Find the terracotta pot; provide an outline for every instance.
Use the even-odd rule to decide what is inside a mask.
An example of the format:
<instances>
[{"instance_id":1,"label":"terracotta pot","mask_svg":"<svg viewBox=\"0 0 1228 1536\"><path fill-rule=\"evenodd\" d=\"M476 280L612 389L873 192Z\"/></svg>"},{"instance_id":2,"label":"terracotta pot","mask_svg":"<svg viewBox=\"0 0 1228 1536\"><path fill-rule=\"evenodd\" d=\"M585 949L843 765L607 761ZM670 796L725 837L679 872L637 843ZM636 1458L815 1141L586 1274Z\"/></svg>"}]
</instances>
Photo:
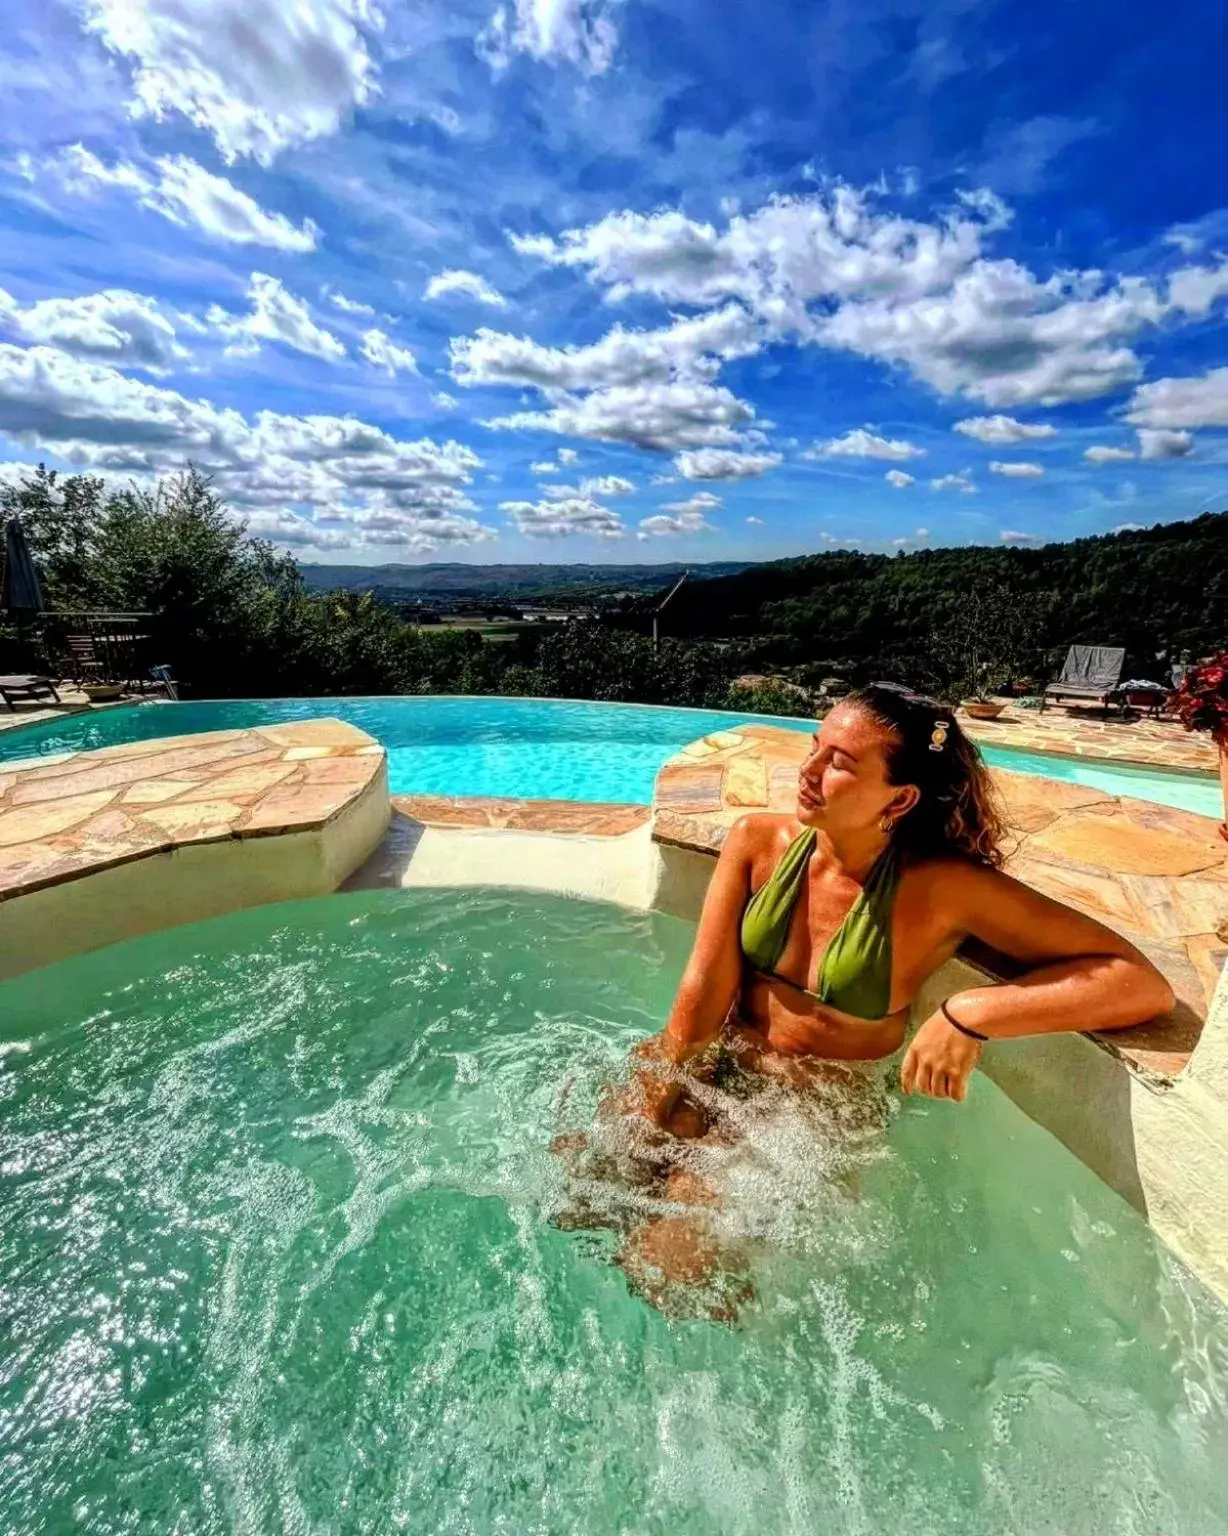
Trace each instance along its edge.
<instances>
[{"instance_id":1,"label":"terracotta pot","mask_svg":"<svg viewBox=\"0 0 1228 1536\"><path fill-rule=\"evenodd\" d=\"M1001 701L964 700L962 706L965 712L971 719L986 720L996 719L1002 712L1005 706Z\"/></svg>"}]
</instances>

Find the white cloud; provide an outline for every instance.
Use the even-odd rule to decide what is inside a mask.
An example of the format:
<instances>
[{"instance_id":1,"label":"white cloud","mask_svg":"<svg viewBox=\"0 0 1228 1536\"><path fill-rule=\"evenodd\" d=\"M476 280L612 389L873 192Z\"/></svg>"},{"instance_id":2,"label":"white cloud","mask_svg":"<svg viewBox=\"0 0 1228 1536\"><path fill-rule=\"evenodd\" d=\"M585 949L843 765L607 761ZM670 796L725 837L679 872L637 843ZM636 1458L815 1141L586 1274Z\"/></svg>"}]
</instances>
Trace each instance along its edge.
<instances>
[{"instance_id":1,"label":"white cloud","mask_svg":"<svg viewBox=\"0 0 1228 1536\"><path fill-rule=\"evenodd\" d=\"M1172 430L1139 428L1137 434L1140 448L1139 457L1144 460L1170 460L1186 457L1193 452L1193 439L1190 432L1183 430Z\"/></svg>"},{"instance_id":2,"label":"white cloud","mask_svg":"<svg viewBox=\"0 0 1228 1536\"><path fill-rule=\"evenodd\" d=\"M1009 222L1010 214L992 194L969 193L956 208L928 222L902 218L878 204L878 193L839 186L806 196L774 199L750 214L731 214L724 229L671 210L650 214L620 212L557 236L511 236L516 250L556 266L580 268L616 302L636 293L704 307L739 299L774 335L845 350L903 368L943 395L962 395L998 408L1069 403L1097 398L1136 383L1143 369L1131 343L1141 333L1170 317L1202 314L1228 287L1228 269L1192 268L1171 275L1166 291L1136 276L1117 279L1095 270L1060 271L1043 279L1015 260L988 257L986 242ZM997 441L1039 437L1042 431L1013 422L1002 430L1024 434Z\"/></svg>"},{"instance_id":3,"label":"white cloud","mask_svg":"<svg viewBox=\"0 0 1228 1536\"><path fill-rule=\"evenodd\" d=\"M885 478L890 485L897 489L903 489L915 484L915 477L909 473L896 469L886 471Z\"/></svg>"},{"instance_id":4,"label":"white cloud","mask_svg":"<svg viewBox=\"0 0 1228 1536\"><path fill-rule=\"evenodd\" d=\"M996 446L1011 446L1023 441L1048 439L1057 435L1057 428L1048 424L1026 424L1006 415L997 415L968 418L954 423L953 430L984 443Z\"/></svg>"},{"instance_id":5,"label":"white cloud","mask_svg":"<svg viewBox=\"0 0 1228 1536\"><path fill-rule=\"evenodd\" d=\"M522 412L486 422L491 429L536 430L663 451L736 443L755 418L752 408L723 388L705 384L670 383L598 390L582 398L562 396L550 411Z\"/></svg>"},{"instance_id":6,"label":"white cloud","mask_svg":"<svg viewBox=\"0 0 1228 1536\"><path fill-rule=\"evenodd\" d=\"M59 297L40 300L24 307L0 288L0 328L29 342L49 344L76 357L108 362L124 368L139 368L153 373L164 372L188 357L188 351L178 343L174 324L153 298L128 291L113 289L75 298Z\"/></svg>"},{"instance_id":7,"label":"white cloud","mask_svg":"<svg viewBox=\"0 0 1228 1536\"><path fill-rule=\"evenodd\" d=\"M552 476L560 472L559 464L547 460L545 461L535 461L530 464L530 472L535 476Z\"/></svg>"},{"instance_id":8,"label":"white cloud","mask_svg":"<svg viewBox=\"0 0 1228 1536\"><path fill-rule=\"evenodd\" d=\"M500 503L500 509L509 515L518 531L528 537L552 539L584 534L605 538L617 538L624 534L625 528L617 514L586 497L571 497L557 500L545 499L537 502L515 501Z\"/></svg>"},{"instance_id":9,"label":"white cloud","mask_svg":"<svg viewBox=\"0 0 1228 1536\"><path fill-rule=\"evenodd\" d=\"M335 288L325 285L321 291L323 297L330 303L339 310L346 313L365 316L373 316L377 313L374 307L365 303L353 300Z\"/></svg>"},{"instance_id":10,"label":"white cloud","mask_svg":"<svg viewBox=\"0 0 1228 1536\"><path fill-rule=\"evenodd\" d=\"M257 245L294 253L308 252L316 248L320 229L308 218L297 227L281 214L269 212L225 178L209 172L192 159L182 155L154 158L149 171L130 161L120 160L109 166L79 143L65 150L60 157L44 166L72 193L89 197L102 188L118 191L182 228L198 230L210 239L238 245Z\"/></svg>"},{"instance_id":11,"label":"white cloud","mask_svg":"<svg viewBox=\"0 0 1228 1536\"><path fill-rule=\"evenodd\" d=\"M449 269L434 275L427 283L423 296L427 301L453 294L463 294L478 302L495 307L506 307L507 299L479 275L462 269Z\"/></svg>"},{"instance_id":12,"label":"white cloud","mask_svg":"<svg viewBox=\"0 0 1228 1536\"><path fill-rule=\"evenodd\" d=\"M762 525L764 521L761 517L750 515L745 520L748 525Z\"/></svg>"},{"instance_id":13,"label":"white cloud","mask_svg":"<svg viewBox=\"0 0 1228 1536\"><path fill-rule=\"evenodd\" d=\"M709 492L700 492L683 501L663 504L662 511L684 515L701 516L722 506L722 498Z\"/></svg>"},{"instance_id":14,"label":"white cloud","mask_svg":"<svg viewBox=\"0 0 1228 1536\"><path fill-rule=\"evenodd\" d=\"M351 526L350 543L392 542L404 547L426 549L488 537L489 532L469 514L477 510L464 491L481 462L471 449L457 442L399 441L379 428L352 417L284 415L265 410L252 417L126 375L110 367L73 358L55 348L0 345L0 432L30 450L49 450L80 467L103 473L154 475L180 469L188 459L214 478L219 489L242 513L293 513L312 507L321 520Z\"/></svg>"},{"instance_id":15,"label":"white cloud","mask_svg":"<svg viewBox=\"0 0 1228 1536\"><path fill-rule=\"evenodd\" d=\"M1010 545L1026 545L1039 542L1038 536L1028 532L1007 529L1000 531L1000 540L1004 543Z\"/></svg>"},{"instance_id":16,"label":"white cloud","mask_svg":"<svg viewBox=\"0 0 1228 1536\"><path fill-rule=\"evenodd\" d=\"M893 547L900 549L906 548L911 541L906 537L900 537L892 540Z\"/></svg>"},{"instance_id":17,"label":"white cloud","mask_svg":"<svg viewBox=\"0 0 1228 1536\"><path fill-rule=\"evenodd\" d=\"M665 301L706 305L737 297L780 328L811 332L812 320L806 305L817 299L880 297L899 301L946 290L978 255L985 232L1000 227L1006 215L1000 204L978 210L966 206L934 225L874 212L869 195L840 185L832 193L773 199L755 212L731 217L724 232L671 210L652 214L612 213L588 228L567 230L558 240L542 236L511 237L516 250L557 265L583 268L617 300L633 292L650 293Z\"/></svg>"},{"instance_id":18,"label":"white cloud","mask_svg":"<svg viewBox=\"0 0 1228 1536\"><path fill-rule=\"evenodd\" d=\"M1198 318L1207 315L1218 300L1228 296L1228 260L1224 260L1218 267L1191 267L1179 270L1172 276L1169 286L1170 303L1177 309Z\"/></svg>"},{"instance_id":19,"label":"white cloud","mask_svg":"<svg viewBox=\"0 0 1228 1536\"><path fill-rule=\"evenodd\" d=\"M716 532L714 526L706 521L702 509L679 510L676 515L654 514L640 520L637 538L666 537L703 532Z\"/></svg>"},{"instance_id":20,"label":"white cloud","mask_svg":"<svg viewBox=\"0 0 1228 1536\"><path fill-rule=\"evenodd\" d=\"M1205 427L1228 427L1228 367L1220 367L1200 376L1161 379L1139 387L1132 396L1127 419L1135 425L1148 428L1181 430Z\"/></svg>"},{"instance_id":21,"label":"white cloud","mask_svg":"<svg viewBox=\"0 0 1228 1536\"><path fill-rule=\"evenodd\" d=\"M1007 478L1021 479L1042 477L1045 472L1043 467L1036 463L1020 461L1014 462L995 461L990 461L989 468L991 472Z\"/></svg>"},{"instance_id":22,"label":"white cloud","mask_svg":"<svg viewBox=\"0 0 1228 1536\"><path fill-rule=\"evenodd\" d=\"M953 490L966 494L976 493L977 488L967 472L947 474L930 480L931 489L936 491Z\"/></svg>"},{"instance_id":23,"label":"white cloud","mask_svg":"<svg viewBox=\"0 0 1228 1536\"><path fill-rule=\"evenodd\" d=\"M264 341L274 341L295 350L333 362L341 361L346 355L344 346L336 336L316 324L303 300L288 292L277 278L261 273L252 273L248 292L253 310L246 316L232 315L217 306L211 307L207 317L211 326L230 341L227 352L240 355L255 353Z\"/></svg>"},{"instance_id":24,"label":"white cloud","mask_svg":"<svg viewBox=\"0 0 1228 1536\"><path fill-rule=\"evenodd\" d=\"M547 390L582 391L693 379L703 381L715 376L721 359L750 355L759 348L758 326L740 305L728 305L720 310L655 331L628 331L617 325L598 342L590 345L554 348L482 327L474 337L456 338L450 344L453 377L462 385L509 384Z\"/></svg>"},{"instance_id":25,"label":"white cloud","mask_svg":"<svg viewBox=\"0 0 1228 1536\"><path fill-rule=\"evenodd\" d=\"M600 75L610 67L618 40L617 30L608 13L611 8L600 0L513 0L498 7L477 42L478 53L496 70L506 69L514 53L523 52L538 60L555 64L566 61L588 75Z\"/></svg>"},{"instance_id":26,"label":"white cloud","mask_svg":"<svg viewBox=\"0 0 1228 1536\"><path fill-rule=\"evenodd\" d=\"M382 26L381 12L368 0L299 0L295 5L266 0L85 0L85 23L112 52L130 61L133 69L131 113L160 120L177 113L212 135L227 162L248 155L267 165L285 147L334 133L353 106L368 101L375 91L374 66L363 35Z\"/></svg>"},{"instance_id":27,"label":"white cloud","mask_svg":"<svg viewBox=\"0 0 1228 1536\"><path fill-rule=\"evenodd\" d=\"M1083 453L1083 457L1086 462L1093 465L1102 465L1111 463L1129 461L1135 459L1136 455L1133 450L1114 446L1094 445L1087 448Z\"/></svg>"},{"instance_id":28,"label":"white cloud","mask_svg":"<svg viewBox=\"0 0 1228 1536\"><path fill-rule=\"evenodd\" d=\"M718 449L713 448L680 452L675 459L675 467L685 480L728 480L754 478L779 465L783 459L779 453Z\"/></svg>"},{"instance_id":29,"label":"white cloud","mask_svg":"<svg viewBox=\"0 0 1228 1536\"><path fill-rule=\"evenodd\" d=\"M556 457L560 465L570 467L577 463L580 456L578 450L568 447L559 447L556 453Z\"/></svg>"},{"instance_id":30,"label":"white cloud","mask_svg":"<svg viewBox=\"0 0 1228 1536\"><path fill-rule=\"evenodd\" d=\"M925 455L925 450L901 439L887 439L867 429L856 429L846 433L843 437L816 444L801 454L800 458L812 460L835 457L864 458L895 461L903 461Z\"/></svg>"},{"instance_id":31,"label":"white cloud","mask_svg":"<svg viewBox=\"0 0 1228 1536\"><path fill-rule=\"evenodd\" d=\"M930 532L927 528L921 527L915 530L914 537L920 540L928 539L930 536Z\"/></svg>"},{"instance_id":32,"label":"white cloud","mask_svg":"<svg viewBox=\"0 0 1228 1536\"><path fill-rule=\"evenodd\" d=\"M1144 525L1133 522L1125 522L1111 527L1110 532L1115 534L1120 533L1138 531L1143 531Z\"/></svg>"},{"instance_id":33,"label":"white cloud","mask_svg":"<svg viewBox=\"0 0 1228 1536\"><path fill-rule=\"evenodd\" d=\"M418 373L416 358L410 349L396 345L382 330L372 328L365 332L362 339L361 351L364 358L374 366L385 370L391 377L400 372Z\"/></svg>"},{"instance_id":34,"label":"white cloud","mask_svg":"<svg viewBox=\"0 0 1228 1536\"><path fill-rule=\"evenodd\" d=\"M631 494L635 491L634 483L623 477L615 475L608 475L581 480L580 487L581 494L590 497L607 497Z\"/></svg>"},{"instance_id":35,"label":"white cloud","mask_svg":"<svg viewBox=\"0 0 1228 1536\"><path fill-rule=\"evenodd\" d=\"M453 411L459 408L459 401L452 395L444 391L432 393L431 401L435 408L442 411Z\"/></svg>"}]
</instances>

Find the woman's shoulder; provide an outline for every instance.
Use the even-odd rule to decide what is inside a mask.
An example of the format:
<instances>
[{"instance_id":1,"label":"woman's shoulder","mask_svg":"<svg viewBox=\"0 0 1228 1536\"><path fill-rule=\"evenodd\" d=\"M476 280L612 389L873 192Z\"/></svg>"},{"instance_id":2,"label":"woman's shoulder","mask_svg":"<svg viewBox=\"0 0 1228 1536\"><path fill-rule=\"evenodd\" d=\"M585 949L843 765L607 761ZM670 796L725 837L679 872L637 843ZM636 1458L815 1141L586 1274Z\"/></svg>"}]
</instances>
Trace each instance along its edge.
<instances>
[{"instance_id":1,"label":"woman's shoulder","mask_svg":"<svg viewBox=\"0 0 1228 1536\"><path fill-rule=\"evenodd\" d=\"M1008 879L1000 869L981 860L956 853L943 853L906 860L901 874L902 878L922 899L952 907L961 907L967 903L984 899L998 882Z\"/></svg>"},{"instance_id":2,"label":"woman's shoulder","mask_svg":"<svg viewBox=\"0 0 1228 1536\"><path fill-rule=\"evenodd\" d=\"M741 815L730 827L724 846L734 852L751 857L768 850L776 851L786 846L798 833L800 824L788 813L756 811Z\"/></svg>"}]
</instances>

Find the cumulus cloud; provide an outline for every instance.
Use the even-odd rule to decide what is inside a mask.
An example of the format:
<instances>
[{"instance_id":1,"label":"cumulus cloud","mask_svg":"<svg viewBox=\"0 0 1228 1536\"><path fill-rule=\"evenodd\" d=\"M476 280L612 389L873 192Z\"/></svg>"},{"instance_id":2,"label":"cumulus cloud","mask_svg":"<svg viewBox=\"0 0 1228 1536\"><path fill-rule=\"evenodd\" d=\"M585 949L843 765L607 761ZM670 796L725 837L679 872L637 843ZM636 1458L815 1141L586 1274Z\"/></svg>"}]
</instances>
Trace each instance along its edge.
<instances>
[{"instance_id":1,"label":"cumulus cloud","mask_svg":"<svg viewBox=\"0 0 1228 1536\"><path fill-rule=\"evenodd\" d=\"M616 475L606 475L582 480L580 486L581 494L592 497L607 497L631 494L635 489L634 483L624 477Z\"/></svg>"},{"instance_id":2,"label":"cumulus cloud","mask_svg":"<svg viewBox=\"0 0 1228 1536\"><path fill-rule=\"evenodd\" d=\"M48 450L83 468L99 472L154 475L180 469L187 459L214 476L218 487L240 511L295 515L304 508L314 509L318 518L351 527L350 543L368 541L426 549L488 537L465 490L481 461L471 449L457 442L403 441L354 417L286 415L264 410L252 417L126 375L111 367L76 359L57 349L0 344L0 433L32 450Z\"/></svg>"},{"instance_id":3,"label":"cumulus cloud","mask_svg":"<svg viewBox=\"0 0 1228 1536\"><path fill-rule=\"evenodd\" d=\"M1131 449L1113 446L1093 445L1084 450L1083 457L1086 462L1093 465L1100 465L1133 460L1136 456L1135 452Z\"/></svg>"},{"instance_id":4,"label":"cumulus cloud","mask_svg":"<svg viewBox=\"0 0 1228 1536\"><path fill-rule=\"evenodd\" d=\"M720 449L699 449L679 453L674 461L678 473L686 480L732 480L758 477L781 463L783 457L778 453Z\"/></svg>"},{"instance_id":5,"label":"cumulus cloud","mask_svg":"<svg viewBox=\"0 0 1228 1536\"><path fill-rule=\"evenodd\" d=\"M444 391L432 393L431 401L435 408L442 411L453 411L459 408L459 401L452 395Z\"/></svg>"},{"instance_id":6,"label":"cumulus cloud","mask_svg":"<svg viewBox=\"0 0 1228 1536\"><path fill-rule=\"evenodd\" d=\"M345 313L364 316L374 316L376 312L374 307L365 303L353 300L335 288L325 285L321 291L324 298L337 309Z\"/></svg>"},{"instance_id":7,"label":"cumulus cloud","mask_svg":"<svg viewBox=\"0 0 1228 1536\"><path fill-rule=\"evenodd\" d=\"M138 368L154 373L165 372L190 355L178 342L173 321L154 299L125 290L112 289L75 298L59 297L40 300L24 307L0 288L0 329L26 341L54 346L75 357L109 362L124 368Z\"/></svg>"},{"instance_id":8,"label":"cumulus cloud","mask_svg":"<svg viewBox=\"0 0 1228 1536\"><path fill-rule=\"evenodd\" d=\"M1048 424L1026 424L1003 414L966 418L953 424L953 430L983 443L995 446L1011 446L1024 441L1049 439L1057 435L1057 428Z\"/></svg>"},{"instance_id":9,"label":"cumulus cloud","mask_svg":"<svg viewBox=\"0 0 1228 1536\"><path fill-rule=\"evenodd\" d=\"M1139 444L1139 457L1144 460L1170 460L1186 457L1193 452L1193 439L1190 432L1183 430L1172 430L1140 428L1137 433Z\"/></svg>"},{"instance_id":10,"label":"cumulus cloud","mask_svg":"<svg viewBox=\"0 0 1228 1536\"><path fill-rule=\"evenodd\" d=\"M314 321L305 302L288 291L277 278L261 273L252 273L248 293L253 308L244 316L233 315L217 306L211 306L207 316L210 325L229 342L227 351L237 356L257 352L263 342L271 341L330 362L338 362L346 356L344 346L339 339Z\"/></svg>"},{"instance_id":11,"label":"cumulus cloud","mask_svg":"<svg viewBox=\"0 0 1228 1536\"><path fill-rule=\"evenodd\" d=\"M838 438L815 444L799 456L804 459L814 460L826 458L840 457L903 461L924 455L926 451L903 439L887 439L867 429L855 429Z\"/></svg>"},{"instance_id":12,"label":"cumulus cloud","mask_svg":"<svg viewBox=\"0 0 1228 1536\"><path fill-rule=\"evenodd\" d=\"M759 328L740 304L731 306L654 331L628 331L617 325L596 344L555 348L482 327L474 337L454 338L450 347L453 377L463 386L502 384L572 392L714 377L723 359L749 355L759 348Z\"/></svg>"},{"instance_id":13,"label":"cumulus cloud","mask_svg":"<svg viewBox=\"0 0 1228 1536\"><path fill-rule=\"evenodd\" d=\"M563 396L551 409L538 412L521 412L486 422L491 429L530 430L618 443L663 451L736 443L754 420L754 409L722 387L678 382L598 390L582 398ZM763 456L779 463L779 456Z\"/></svg>"},{"instance_id":14,"label":"cumulus cloud","mask_svg":"<svg viewBox=\"0 0 1228 1536\"><path fill-rule=\"evenodd\" d=\"M761 517L750 515L745 520L748 525L762 525L764 521Z\"/></svg>"},{"instance_id":15,"label":"cumulus cloud","mask_svg":"<svg viewBox=\"0 0 1228 1536\"><path fill-rule=\"evenodd\" d=\"M722 504L722 497L709 492L699 492L682 501L663 504L663 510L668 512L702 514L719 508Z\"/></svg>"},{"instance_id":16,"label":"cumulus cloud","mask_svg":"<svg viewBox=\"0 0 1228 1536\"><path fill-rule=\"evenodd\" d=\"M495 307L506 307L507 299L478 274L462 269L449 269L434 275L428 282L424 291L424 299L431 300L454 294L462 294L478 302Z\"/></svg>"},{"instance_id":17,"label":"cumulus cloud","mask_svg":"<svg viewBox=\"0 0 1228 1536\"><path fill-rule=\"evenodd\" d=\"M1015 260L992 258L987 243L1009 222L1010 214L990 193L970 193L953 209L928 222L904 218L879 206L876 193L839 186L809 195L774 199L752 213L732 213L723 229L672 210L649 214L620 212L557 236L511 236L517 251L555 266L581 269L616 302L636 293L704 308L740 300L774 336L841 349L907 370L939 393L979 400L992 407L1052 406L1096 398L1136 383L1142 367L1132 345L1137 335L1171 317L1202 314L1228 287L1217 268L1186 269L1172 275L1166 290L1136 277L1114 278L1096 270L1064 271L1043 278ZM1043 433L1017 424L1001 430L1036 437Z\"/></svg>"},{"instance_id":18,"label":"cumulus cloud","mask_svg":"<svg viewBox=\"0 0 1228 1536\"><path fill-rule=\"evenodd\" d=\"M662 513L654 514L641 519L638 526L637 538L667 537L702 532L713 532L718 531L704 518L703 509L689 508L679 504L681 509L673 515Z\"/></svg>"},{"instance_id":19,"label":"cumulus cloud","mask_svg":"<svg viewBox=\"0 0 1228 1536\"><path fill-rule=\"evenodd\" d=\"M496 70L506 69L515 53L524 53L541 62L572 64L588 76L603 74L611 65L619 37L604 0L515 0L499 6L477 41L477 52Z\"/></svg>"},{"instance_id":20,"label":"cumulus cloud","mask_svg":"<svg viewBox=\"0 0 1228 1536\"><path fill-rule=\"evenodd\" d=\"M84 0L85 25L132 68L131 114L162 120L177 113L210 134L228 163L247 155L266 165L285 147L334 133L353 106L368 101L375 92L375 71L365 35L382 25L382 15L369 0L301 0L294 5L262 0Z\"/></svg>"},{"instance_id":21,"label":"cumulus cloud","mask_svg":"<svg viewBox=\"0 0 1228 1536\"><path fill-rule=\"evenodd\" d=\"M1039 536L1024 531L1004 529L1000 531L1000 541L1009 545L1026 545L1039 542Z\"/></svg>"},{"instance_id":22,"label":"cumulus cloud","mask_svg":"<svg viewBox=\"0 0 1228 1536\"><path fill-rule=\"evenodd\" d=\"M568 447L559 447L555 455L559 464L569 467L577 463L580 456L578 450Z\"/></svg>"},{"instance_id":23,"label":"cumulus cloud","mask_svg":"<svg viewBox=\"0 0 1228 1536\"><path fill-rule=\"evenodd\" d=\"M1041 465L1026 461L1006 462L996 461L990 461L989 468L991 472L1007 478L1021 479L1042 477L1045 472Z\"/></svg>"},{"instance_id":24,"label":"cumulus cloud","mask_svg":"<svg viewBox=\"0 0 1228 1536\"><path fill-rule=\"evenodd\" d=\"M930 532L927 528L921 527L915 530L914 537L920 540L928 539L930 536Z\"/></svg>"},{"instance_id":25,"label":"cumulus cloud","mask_svg":"<svg viewBox=\"0 0 1228 1536\"><path fill-rule=\"evenodd\" d=\"M617 538L623 536L625 528L618 514L587 497L575 496L561 499L544 499L536 502L512 501L501 503L499 508L508 515L519 533L531 538L554 539L583 534L604 538Z\"/></svg>"},{"instance_id":26,"label":"cumulus cloud","mask_svg":"<svg viewBox=\"0 0 1228 1536\"><path fill-rule=\"evenodd\" d=\"M1146 428L1180 430L1207 427L1228 427L1228 367L1222 367L1198 376L1179 378L1165 378L1140 386L1131 397L1127 419L1135 425Z\"/></svg>"},{"instance_id":27,"label":"cumulus cloud","mask_svg":"<svg viewBox=\"0 0 1228 1536\"><path fill-rule=\"evenodd\" d=\"M903 489L915 484L915 477L909 473L896 469L886 471L885 478L890 485L897 489Z\"/></svg>"},{"instance_id":28,"label":"cumulus cloud","mask_svg":"<svg viewBox=\"0 0 1228 1536\"><path fill-rule=\"evenodd\" d=\"M937 491L952 490L971 495L977 491L977 487L967 472L949 474L931 479L930 483L931 489Z\"/></svg>"},{"instance_id":29,"label":"cumulus cloud","mask_svg":"<svg viewBox=\"0 0 1228 1536\"><path fill-rule=\"evenodd\" d=\"M411 349L396 345L383 331L373 328L364 333L360 350L364 358L374 366L393 376L400 372L418 373L416 358Z\"/></svg>"},{"instance_id":30,"label":"cumulus cloud","mask_svg":"<svg viewBox=\"0 0 1228 1536\"><path fill-rule=\"evenodd\" d=\"M238 245L257 245L294 253L308 252L316 248L320 229L308 218L298 227L281 214L269 212L225 178L212 173L185 155L155 157L146 168L121 158L109 165L79 143L45 164L44 169L57 178L68 191L81 196L94 196L101 190L113 190L132 198L141 206L186 229L196 230L211 239Z\"/></svg>"}]
</instances>

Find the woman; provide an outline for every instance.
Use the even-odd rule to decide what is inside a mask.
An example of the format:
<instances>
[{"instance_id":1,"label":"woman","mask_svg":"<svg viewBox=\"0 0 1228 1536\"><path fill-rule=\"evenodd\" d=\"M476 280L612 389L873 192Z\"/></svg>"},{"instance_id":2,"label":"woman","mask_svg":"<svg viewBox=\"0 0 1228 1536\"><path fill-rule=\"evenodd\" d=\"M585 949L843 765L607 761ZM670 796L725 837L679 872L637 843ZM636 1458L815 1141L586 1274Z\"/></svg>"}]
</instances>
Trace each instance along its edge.
<instances>
[{"instance_id":1,"label":"woman","mask_svg":"<svg viewBox=\"0 0 1228 1536\"><path fill-rule=\"evenodd\" d=\"M1001 826L981 757L943 705L895 685L874 684L840 702L822 722L800 771L796 812L747 814L731 828L710 883L691 955L663 1032L633 1052L633 1084L619 1104L664 1151L673 1138L700 1138L711 1129L700 1086L705 1075L681 1070L720 1040L718 1056L740 1074L768 1074L803 1087L895 1055L904 1042L910 1006L924 982L971 936L1019 963L1023 972L1007 983L980 986L954 995L921 1023L902 1061L901 1089L961 1101L985 1043L1058 1031L1126 1028L1170 1009L1174 996L1164 978L1138 950L1113 931L1002 873ZM691 1280L714 1258L691 1219L667 1216L633 1232L622 1257L630 1269ZM706 1205L716 1196L684 1171L665 1186L668 1199Z\"/></svg>"}]
</instances>

